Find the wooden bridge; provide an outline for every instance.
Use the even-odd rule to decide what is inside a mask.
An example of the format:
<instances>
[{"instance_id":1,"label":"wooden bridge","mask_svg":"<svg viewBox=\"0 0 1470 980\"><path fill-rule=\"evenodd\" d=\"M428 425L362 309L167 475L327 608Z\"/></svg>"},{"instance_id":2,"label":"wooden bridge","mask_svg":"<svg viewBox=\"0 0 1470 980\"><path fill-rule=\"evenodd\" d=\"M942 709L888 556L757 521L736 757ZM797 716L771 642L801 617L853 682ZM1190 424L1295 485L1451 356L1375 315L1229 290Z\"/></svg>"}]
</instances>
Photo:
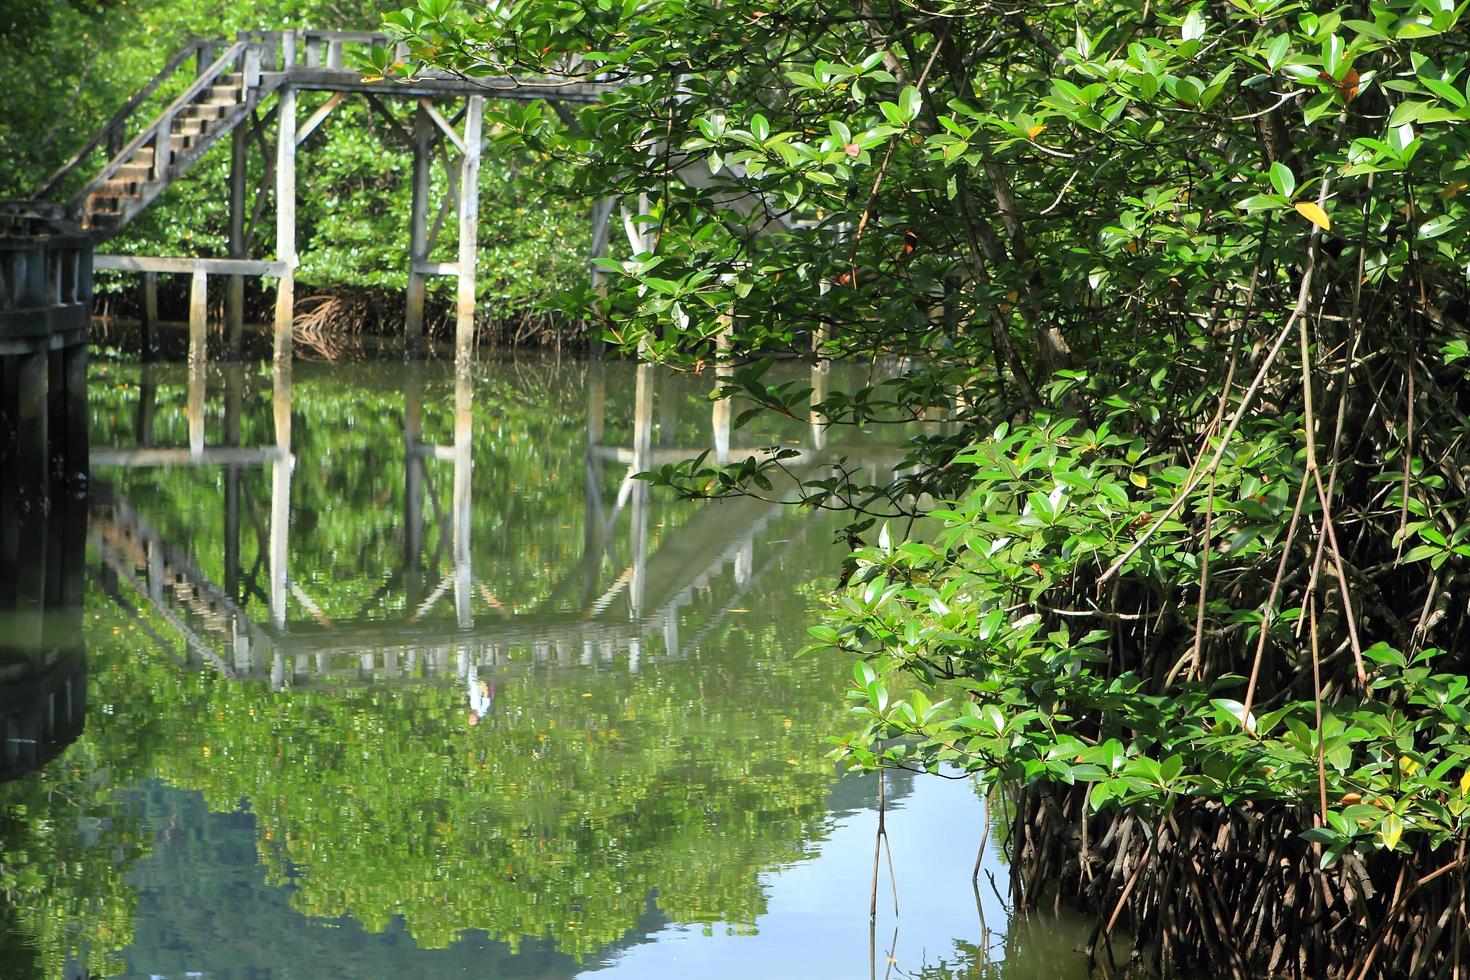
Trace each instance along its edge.
<instances>
[{"instance_id":1,"label":"wooden bridge","mask_svg":"<svg viewBox=\"0 0 1470 980\"><path fill-rule=\"evenodd\" d=\"M296 174L298 149L348 96L360 96L412 144L413 159L405 349L411 354L422 354L426 280L433 275L457 277L456 349L468 350L473 334L479 177L486 99L545 100L557 105L596 101L609 85L551 77L495 77L470 79L431 69L408 81L368 81L356 67L372 49L391 45L387 37L369 32L288 30L241 32L234 41L200 39L185 46L34 193L32 204L48 203L98 246L120 231L227 136L230 140L229 205L228 255L210 258L97 254L94 268L144 274L145 311L156 312L156 277L162 273L191 276L190 358L204 358L204 320L209 276L226 276L226 356L239 357L243 327L243 282L246 275L277 279L274 332L276 358L290 356L296 264ZM458 257L454 264L427 261L443 219L452 207L458 213ZM247 234L262 217L273 193L276 247L270 256L248 255ZM442 144L449 195L430 224L431 166ZM611 208L605 203L593 209L595 243L606 243L605 227ZM312 91L329 93L307 117L299 119L298 96ZM266 157L259 185L249 187L248 166L252 147ZM412 102L412 121L405 121L387 107L392 100ZM146 112L164 93L173 95L160 111Z\"/></svg>"},{"instance_id":2,"label":"wooden bridge","mask_svg":"<svg viewBox=\"0 0 1470 980\"><path fill-rule=\"evenodd\" d=\"M91 465L103 475L108 467L193 466L225 470L225 583L212 582L178 543L168 541L133 505L99 482L92 495L88 535L99 564L91 573L146 632L164 624L153 637L162 649L182 652L187 663L236 679L261 679L280 689L333 679L410 679L463 674L469 666L621 664L632 671L654 660L682 658L740 602L746 591L780 556L781 548L768 544L774 521L802 520L789 503L744 499L709 505L651 549L649 483L632 478L663 459L686 459L708 447L653 444L656 367L637 367L631 447L606 445L603 366L593 363L587 382L586 514L583 554L534 610L507 610L494 599L495 584L476 575L471 546L473 485L471 379L456 370L453 442L432 445L423 440L421 376L411 371L404 392L403 423L403 613L387 618L374 612L377 595L354 618L330 620L288 570L292 453L290 447L290 371L277 363L274 402L278 441L258 447L204 445L202 374L189 371L189 447L158 447L140 424L138 448L94 450ZM422 580L431 471L447 464L453 489L437 536L447 560L442 578ZM271 472L268 517L242 520L237 472L257 465ZM839 453L826 447L826 427L814 426L807 442L787 464L805 472L832 463ZM268 584L260 588L239 567L241 528L254 526ZM710 439L720 457L731 453L729 402L720 400L711 406ZM239 434L239 398L226 395L226 432ZM618 476L616 493L604 499L606 468ZM724 594L692 608L718 579ZM258 595L267 615L248 609L246 594ZM305 615L288 620L287 603L293 598ZM851 447L841 455L875 454Z\"/></svg>"}]
</instances>

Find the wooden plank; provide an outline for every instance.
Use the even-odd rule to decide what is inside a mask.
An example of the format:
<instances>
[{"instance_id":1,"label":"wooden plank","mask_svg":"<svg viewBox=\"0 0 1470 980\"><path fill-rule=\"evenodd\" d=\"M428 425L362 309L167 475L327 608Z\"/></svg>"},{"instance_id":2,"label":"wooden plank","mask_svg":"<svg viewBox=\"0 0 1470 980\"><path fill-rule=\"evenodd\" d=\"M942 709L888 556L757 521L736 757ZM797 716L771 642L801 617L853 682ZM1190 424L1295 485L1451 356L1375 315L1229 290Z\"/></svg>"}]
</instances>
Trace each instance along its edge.
<instances>
[{"instance_id":1,"label":"wooden plank","mask_svg":"<svg viewBox=\"0 0 1470 980\"><path fill-rule=\"evenodd\" d=\"M93 448L88 455L92 467L146 468L187 465L202 466L252 466L265 465L284 458L284 451L276 447L252 448L222 447L207 447L197 454L191 448Z\"/></svg>"},{"instance_id":2,"label":"wooden plank","mask_svg":"<svg viewBox=\"0 0 1470 980\"><path fill-rule=\"evenodd\" d=\"M273 74L278 85L287 82L298 89L374 93L384 98L463 97L474 95L519 101L547 100L555 102L594 103L600 101L603 94L616 91L619 85L565 80L550 76L511 78L490 77L465 80L452 75L431 73L403 82L364 82L359 71L296 67L286 73L264 72L263 81L269 83Z\"/></svg>"},{"instance_id":3,"label":"wooden plank","mask_svg":"<svg viewBox=\"0 0 1470 980\"><path fill-rule=\"evenodd\" d=\"M465 142L450 123L434 108L431 101L427 98L419 98L418 105L449 140L457 147L461 154L465 153Z\"/></svg>"},{"instance_id":4,"label":"wooden plank","mask_svg":"<svg viewBox=\"0 0 1470 980\"><path fill-rule=\"evenodd\" d=\"M278 277L286 271L286 263L278 261L208 258L135 256L131 255L96 255L93 261L94 269L108 271L129 271L156 274L192 274L199 270L209 274Z\"/></svg>"},{"instance_id":5,"label":"wooden plank","mask_svg":"<svg viewBox=\"0 0 1470 980\"><path fill-rule=\"evenodd\" d=\"M332 94L300 127L296 136L296 143L298 147L322 124L331 113L346 97L346 92L339 91Z\"/></svg>"},{"instance_id":6,"label":"wooden plank","mask_svg":"<svg viewBox=\"0 0 1470 980\"><path fill-rule=\"evenodd\" d=\"M459 264L455 262L443 262L415 261L413 265L413 271L420 276L440 276L457 277L459 273Z\"/></svg>"}]
</instances>

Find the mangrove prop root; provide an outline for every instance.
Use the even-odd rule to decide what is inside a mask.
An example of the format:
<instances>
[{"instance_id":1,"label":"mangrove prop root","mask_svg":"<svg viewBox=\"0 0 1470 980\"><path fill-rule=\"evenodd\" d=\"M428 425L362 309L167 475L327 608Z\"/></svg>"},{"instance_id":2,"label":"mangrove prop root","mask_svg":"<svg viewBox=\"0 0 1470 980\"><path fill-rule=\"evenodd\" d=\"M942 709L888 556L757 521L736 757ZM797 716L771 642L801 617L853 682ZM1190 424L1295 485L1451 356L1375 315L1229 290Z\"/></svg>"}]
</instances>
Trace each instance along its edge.
<instances>
[{"instance_id":1,"label":"mangrove prop root","mask_svg":"<svg viewBox=\"0 0 1470 980\"><path fill-rule=\"evenodd\" d=\"M1029 814L1018 839L1016 900L1020 910L1047 907L1062 894L1104 923L1089 943L1093 952L1106 940L1116 961L1123 936L1133 943L1134 956L1161 964L1169 977L1296 978L1303 980L1412 980L1465 976L1469 866L1463 840L1432 852L1425 844L1411 854L1384 851L1365 856L1351 854L1322 871L1319 850L1297 836L1314 822L1313 806L1223 806L1212 801L1181 801L1153 828L1128 828L1141 817L1124 811L1089 814L1094 836L1084 852L1078 831L1086 804L1084 787L1034 785L1023 790L1016 812Z\"/></svg>"}]
</instances>

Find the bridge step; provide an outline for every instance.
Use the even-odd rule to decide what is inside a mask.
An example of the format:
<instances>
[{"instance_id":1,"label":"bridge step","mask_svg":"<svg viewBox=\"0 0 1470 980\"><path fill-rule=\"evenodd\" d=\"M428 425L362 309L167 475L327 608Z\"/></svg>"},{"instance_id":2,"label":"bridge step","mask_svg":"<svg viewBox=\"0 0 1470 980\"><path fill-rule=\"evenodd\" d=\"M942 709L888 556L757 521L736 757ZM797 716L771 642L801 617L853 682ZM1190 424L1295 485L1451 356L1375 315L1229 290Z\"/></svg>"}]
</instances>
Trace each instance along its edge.
<instances>
[{"instance_id":1,"label":"bridge step","mask_svg":"<svg viewBox=\"0 0 1470 980\"><path fill-rule=\"evenodd\" d=\"M212 85L207 89L200 103L208 105L233 105L238 103L241 90L241 85Z\"/></svg>"}]
</instances>

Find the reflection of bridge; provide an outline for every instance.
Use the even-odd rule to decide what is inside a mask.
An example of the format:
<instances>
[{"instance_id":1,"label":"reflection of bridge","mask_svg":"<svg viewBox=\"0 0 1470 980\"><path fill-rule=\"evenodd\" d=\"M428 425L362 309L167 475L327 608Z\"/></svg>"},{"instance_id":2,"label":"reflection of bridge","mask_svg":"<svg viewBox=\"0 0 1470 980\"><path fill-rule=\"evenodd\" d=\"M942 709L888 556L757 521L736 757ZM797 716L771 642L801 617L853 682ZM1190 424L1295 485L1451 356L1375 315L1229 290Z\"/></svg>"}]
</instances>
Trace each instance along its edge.
<instances>
[{"instance_id":1,"label":"reflection of bridge","mask_svg":"<svg viewBox=\"0 0 1470 980\"><path fill-rule=\"evenodd\" d=\"M86 663L78 639L77 646L25 661L7 663L0 667L0 781L10 780L40 768L60 753L80 735L83 729L86 709Z\"/></svg>"},{"instance_id":2,"label":"reflection of bridge","mask_svg":"<svg viewBox=\"0 0 1470 980\"><path fill-rule=\"evenodd\" d=\"M94 467L177 465L224 467L226 474L226 584L211 581L186 551L171 544L128 503L100 489L94 496L88 532L102 563L102 582L119 602L129 606L121 582L183 641L189 660L231 677L267 679L275 688L330 677L411 677L463 673L470 663L592 664L623 660L631 671L649 661L683 656L692 646L679 632L696 597L727 570L732 570L730 593L701 611L701 633L722 619L776 555L757 561L757 543L771 522L790 507L782 502L738 499L707 505L651 550L649 485L632 477L662 459L694 456L703 448L653 447L655 368L638 367L631 448L604 446L605 404L603 368L589 367L585 480L586 523L582 559L551 588L540 612L510 612L474 573L471 551L472 457L471 380L457 370L453 445L436 447L423 441L421 373L413 373L404 397L404 517L406 618L396 622L370 619L332 622L287 570L291 477L289 375L277 369L274 402L278 444L261 448L204 446L202 373L190 372L190 449L161 449L140 429L138 449L96 451ZM272 477L268 522L252 521L266 557L268 586L256 591L269 608L269 623L256 623L244 607L253 577L240 568L241 469L268 466ZM421 578L430 510L441 521L440 549L449 548L448 572L432 587ZM795 464L808 472L830 460L823 427L817 424ZM714 402L710 436L719 456L729 456L729 402ZM451 463L454 489L447 512L439 506L431 481L433 461ZM604 467L625 463L614 498L603 500ZM238 438L240 397L226 393L226 431ZM312 618L287 623L288 595ZM446 600L454 607L452 621L433 618L434 608ZM627 551L621 556L619 527L627 510ZM476 618L475 601L491 611Z\"/></svg>"}]
</instances>

